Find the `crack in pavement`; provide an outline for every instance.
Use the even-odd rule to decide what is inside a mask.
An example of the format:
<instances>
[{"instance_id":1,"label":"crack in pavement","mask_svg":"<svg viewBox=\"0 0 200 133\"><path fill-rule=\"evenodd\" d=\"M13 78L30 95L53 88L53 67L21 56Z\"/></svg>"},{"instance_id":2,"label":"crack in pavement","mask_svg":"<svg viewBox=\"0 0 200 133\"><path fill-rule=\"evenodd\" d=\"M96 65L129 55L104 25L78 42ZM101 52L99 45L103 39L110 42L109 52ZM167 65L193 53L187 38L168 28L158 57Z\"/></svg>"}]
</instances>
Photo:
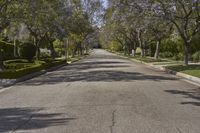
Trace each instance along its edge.
<instances>
[{"instance_id":1,"label":"crack in pavement","mask_svg":"<svg viewBox=\"0 0 200 133\"><path fill-rule=\"evenodd\" d=\"M177 127L176 128L176 129L178 133L182 133L180 129Z\"/></svg>"},{"instance_id":2,"label":"crack in pavement","mask_svg":"<svg viewBox=\"0 0 200 133\"><path fill-rule=\"evenodd\" d=\"M112 125L110 127L110 132L113 133L113 127L114 127L116 122L115 119L116 115L115 117L116 111L115 109L112 113Z\"/></svg>"}]
</instances>

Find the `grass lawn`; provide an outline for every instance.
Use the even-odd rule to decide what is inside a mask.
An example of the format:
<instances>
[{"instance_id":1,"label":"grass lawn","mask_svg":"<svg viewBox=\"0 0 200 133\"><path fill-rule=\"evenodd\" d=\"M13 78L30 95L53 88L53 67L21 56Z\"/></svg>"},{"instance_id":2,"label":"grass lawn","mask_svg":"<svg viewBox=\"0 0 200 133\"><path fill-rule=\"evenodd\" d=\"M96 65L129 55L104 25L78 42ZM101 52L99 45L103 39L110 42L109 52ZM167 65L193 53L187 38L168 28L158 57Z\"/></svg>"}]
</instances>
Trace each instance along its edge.
<instances>
[{"instance_id":1,"label":"grass lawn","mask_svg":"<svg viewBox=\"0 0 200 133\"><path fill-rule=\"evenodd\" d=\"M152 65L172 65L173 64L178 65L182 64L182 62L174 61L171 61L167 62L157 62Z\"/></svg>"},{"instance_id":2,"label":"grass lawn","mask_svg":"<svg viewBox=\"0 0 200 133\"><path fill-rule=\"evenodd\" d=\"M141 55L135 55L137 56L128 56L126 57L132 58L137 60L142 61L146 63L150 63L161 62L168 62L168 60L164 59L155 59L151 57L146 56L148 57L143 57L143 58L139 56Z\"/></svg>"},{"instance_id":3,"label":"grass lawn","mask_svg":"<svg viewBox=\"0 0 200 133\"><path fill-rule=\"evenodd\" d=\"M167 68L175 71L180 72L191 75L197 77L199 77L200 79L200 65L193 65L185 66L181 65L177 65L175 66L168 66Z\"/></svg>"},{"instance_id":4,"label":"grass lawn","mask_svg":"<svg viewBox=\"0 0 200 133\"><path fill-rule=\"evenodd\" d=\"M150 63L159 62L167 62L169 60L161 59L157 59L146 57L143 58L139 57L140 58L135 58L146 63Z\"/></svg>"},{"instance_id":5,"label":"grass lawn","mask_svg":"<svg viewBox=\"0 0 200 133\"><path fill-rule=\"evenodd\" d=\"M81 59L77 57L72 57L74 58L69 58L67 62L70 63L76 62L77 61Z\"/></svg>"}]
</instances>

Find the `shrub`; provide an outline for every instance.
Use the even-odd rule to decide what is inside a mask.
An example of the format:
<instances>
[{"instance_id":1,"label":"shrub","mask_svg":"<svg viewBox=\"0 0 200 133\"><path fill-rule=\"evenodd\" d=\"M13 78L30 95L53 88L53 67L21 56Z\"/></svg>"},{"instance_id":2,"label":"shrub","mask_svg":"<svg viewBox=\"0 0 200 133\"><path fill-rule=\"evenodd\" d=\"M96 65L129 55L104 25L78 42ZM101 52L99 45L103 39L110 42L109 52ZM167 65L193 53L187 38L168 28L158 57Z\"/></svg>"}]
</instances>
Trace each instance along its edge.
<instances>
[{"instance_id":1,"label":"shrub","mask_svg":"<svg viewBox=\"0 0 200 133\"><path fill-rule=\"evenodd\" d=\"M138 55L142 54L141 53L141 48L137 47L136 52L135 54Z\"/></svg>"},{"instance_id":2,"label":"shrub","mask_svg":"<svg viewBox=\"0 0 200 133\"><path fill-rule=\"evenodd\" d=\"M41 59L50 58L50 55L46 52L42 52L41 51L40 56Z\"/></svg>"},{"instance_id":3,"label":"shrub","mask_svg":"<svg viewBox=\"0 0 200 133\"><path fill-rule=\"evenodd\" d=\"M198 52L195 52L192 56L193 61L195 62L199 62L200 60L200 51L196 51Z\"/></svg>"},{"instance_id":4,"label":"shrub","mask_svg":"<svg viewBox=\"0 0 200 133\"><path fill-rule=\"evenodd\" d=\"M30 61L30 60L34 59L33 58L36 54L36 46L30 43L25 43L21 45L19 51L21 57L26 59Z\"/></svg>"},{"instance_id":5,"label":"shrub","mask_svg":"<svg viewBox=\"0 0 200 133\"><path fill-rule=\"evenodd\" d=\"M43 68L45 67L40 64L36 64L34 65L29 67L18 69L14 70L16 69L7 70L3 71L0 71L0 78L14 79L17 78L24 76L31 73L39 71L43 69L45 69Z\"/></svg>"},{"instance_id":6,"label":"shrub","mask_svg":"<svg viewBox=\"0 0 200 133\"><path fill-rule=\"evenodd\" d=\"M175 55L174 54L173 59L178 61L179 60L183 60L184 58L184 57L183 53L179 53Z\"/></svg>"},{"instance_id":7,"label":"shrub","mask_svg":"<svg viewBox=\"0 0 200 133\"><path fill-rule=\"evenodd\" d=\"M166 58L173 57L173 53L171 52L164 52L159 54L161 55L159 56Z\"/></svg>"},{"instance_id":8,"label":"shrub","mask_svg":"<svg viewBox=\"0 0 200 133\"><path fill-rule=\"evenodd\" d=\"M32 66L33 65L35 65L35 62L29 62L28 60L22 59L16 59L14 60L10 60L4 61L4 67L7 69L19 69Z\"/></svg>"},{"instance_id":9,"label":"shrub","mask_svg":"<svg viewBox=\"0 0 200 133\"><path fill-rule=\"evenodd\" d=\"M10 43L8 43L4 41L0 41L0 51L4 53L2 55L4 60L9 59L15 58L14 57L14 46Z\"/></svg>"},{"instance_id":10,"label":"shrub","mask_svg":"<svg viewBox=\"0 0 200 133\"><path fill-rule=\"evenodd\" d=\"M10 69L2 71L0 71L0 78L13 79L15 79L26 75L29 74L40 71L41 70L56 66L66 63L66 61L64 60L54 60L52 61L48 63L47 63L43 61L36 61L32 63L30 63L28 64L30 65L23 68L17 69ZM5 62L9 63L13 64L11 63L21 62L23 64L22 62L27 62L27 60L11 60L10 62L8 61ZM17 64L15 65L17 66L21 63Z\"/></svg>"},{"instance_id":11,"label":"shrub","mask_svg":"<svg viewBox=\"0 0 200 133\"><path fill-rule=\"evenodd\" d=\"M122 51L123 49L121 45L117 42L115 41L113 41L109 43L107 47L109 49L113 51Z\"/></svg>"}]
</instances>

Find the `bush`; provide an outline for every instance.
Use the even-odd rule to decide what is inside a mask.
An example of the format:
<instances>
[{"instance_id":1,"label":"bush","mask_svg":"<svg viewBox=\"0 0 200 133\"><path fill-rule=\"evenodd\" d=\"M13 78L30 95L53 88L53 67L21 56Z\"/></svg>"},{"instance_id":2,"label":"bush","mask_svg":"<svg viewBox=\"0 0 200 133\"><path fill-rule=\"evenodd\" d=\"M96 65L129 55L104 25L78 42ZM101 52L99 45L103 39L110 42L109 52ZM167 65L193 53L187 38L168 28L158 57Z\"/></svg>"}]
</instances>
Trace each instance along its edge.
<instances>
[{"instance_id":1,"label":"bush","mask_svg":"<svg viewBox=\"0 0 200 133\"><path fill-rule=\"evenodd\" d=\"M198 51L200 51L200 44L199 46L200 38L200 33L198 33L192 40L190 50L192 56L194 54Z\"/></svg>"},{"instance_id":2,"label":"bush","mask_svg":"<svg viewBox=\"0 0 200 133\"><path fill-rule=\"evenodd\" d=\"M51 58L46 58L48 59L42 60L46 63L44 64L46 68L47 68L59 65L66 63L66 60L55 60Z\"/></svg>"},{"instance_id":3,"label":"bush","mask_svg":"<svg viewBox=\"0 0 200 133\"><path fill-rule=\"evenodd\" d=\"M66 61L64 60L52 60L52 61L48 63L44 61L36 61L31 63L27 63L27 60L9 60L11 61L6 61L6 63L11 65L12 64L15 66L11 66L9 67L14 69L10 69L9 69L2 71L0 71L0 78L13 79L15 79L26 75L29 74L40 71L41 70L56 66L66 63ZM26 65L22 68L18 68L23 66L25 62L26 62ZM21 65L22 63L23 65ZM15 69L13 68L17 68Z\"/></svg>"},{"instance_id":4,"label":"bush","mask_svg":"<svg viewBox=\"0 0 200 133\"><path fill-rule=\"evenodd\" d=\"M4 41L0 41L0 51L3 52L3 59L5 60L14 58L14 46L10 43L8 43Z\"/></svg>"},{"instance_id":5,"label":"bush","mask_svg":"<svg viewBox=\"0 0 200 133\"><path fill-rule=\"evenodd\" d=\"M195 52L192 56L193 61L195 62L199 62L200 60L200 51L196 51L198 52Z\"/></svg>"},{"instance_id":6,"label":"bush","mask_svg":"<svg viewBox=\"0 0 200 133\"><path fill-rule=\"evenodd\" d=\"M18 69L14 70L16 69L11 70L13 69L10 70L0 71L0 78L14 79L17 78L24 76L31 73L39 71L43 69L45 69L43 68L45 67L40 64L35 64L35 65L25 68Z\"/></svg>"},{"instance_id":7,"label":"bush","mask_svg":"<svg viewBox=\"0 0 200 133\"><path fill-rule=\"evenodd\" d=\"M50 58L50 55L46 52L42 52L41 51L40 56L41 59Z\"/></svg>"},{"instance_id":8,"label":"bush","mask_svg":"<svg viewBox=\"0 0 200 133\"><path fill-rule=\"evenodd\" d=\"M162 52L164 53L160 53L160 57L166 58L173 57L173 53L171 52Z\"/></svg>"},{"instance_id":9,"label":"bush","mask_svg":"<svg viewBox=\"0 0 200 133\"><path fill-rule=\"evenodd\" d=\"M36 54L36 46L30 43L25 43L21 45L19 51L21 57L26 59L30 61L30 60L34 59L33 58Z\"/></svg>"},{"instance_id":10,"label":"bush","mask_svg":"<svg viewBox=\"0 0 200 133\"><path fill-rule=\"evenodd\" d=\"M19 69L29 67L35 65L35 62L31 62L27 60L23 59L16 59L14 60L10 60L4 61L4 67L7 69Z\"/></svg>"},{"instance_id":11,"label":"bush","mask_svg":"<svg viewBox=\"0 0 200 133\"><path fill-rule=\"evenodd\" d=\"M177 61L179 60L183 60L184 58L184 57L183 53L178 53L178 54L173 56L173 59Z\"/></svg>"},{"instance_id":12,"label":"bush","mask_svg":"<svg viewBox=\"0 0 200 133\"><path fill-rule=\"evenodd\" d=\"M174 40L168 39L164 39L161 44L160 52L163 53L165 53L165 55L163 56L172 57L176 55L178 54L176 53L183 52L183 48L182 44L183 42L179 39L172 39ZM170 52L171 53L166 53L166 52Z\"/></svg>"},{"instance_id":13,"label":"bush","mask_svg":"<svg viewBox=\"0 0 200 133\"><path fill-rule=\"evenodd\" d=\"M123 50L122 46L117 42L113 41L109 43L107 47L109 49L113 51L122 51Z\"/></svg>"}]
</instances>

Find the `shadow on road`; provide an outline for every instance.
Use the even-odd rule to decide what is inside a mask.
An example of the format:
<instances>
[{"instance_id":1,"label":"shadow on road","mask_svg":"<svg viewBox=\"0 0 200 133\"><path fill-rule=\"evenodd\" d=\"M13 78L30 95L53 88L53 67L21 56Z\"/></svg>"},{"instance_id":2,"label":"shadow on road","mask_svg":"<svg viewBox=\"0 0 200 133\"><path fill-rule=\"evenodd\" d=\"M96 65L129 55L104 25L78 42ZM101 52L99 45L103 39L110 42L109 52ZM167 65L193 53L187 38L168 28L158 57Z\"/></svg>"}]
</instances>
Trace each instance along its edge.
<instances>
[{"instance_id":1,"label":"shadow on road","mask_svg":"<svg viewBox=\"0 0 200 133\"><path fill-rule=\"evenodd\" d=\"M23 85L37 86L47 84L56 84L62 82L75 82L79 81L84 82L114 82L118 81L131 82L141 80L146 81L144 80L159 81L172 80L176 80L178 79L170 76L150 75L138 72L129 72L123 71L125 67L126 68L130 67L129 63L123 62L113 62L107 61L109 62L103 61L105 62L86 62L73 64L69 66L64 67L54 72L49 73L39 77L32 80L27 81L22 84ZM134 66L132 66L131 65L131 69L134 69Z\"/></svg>"},{"instance_id":2,"label":"shadow on road","mask_svg":"<svg viewBox=\"0 0 200 133\"><path fill-rule=\"evenodd\" d=\"M37 113L43 109L35 108L3 108L1 109L0 110L0 131L1 133L14 131L19 130L24 130L39 129L52 126L64 125L71 120L73 120L76 118L63 118L63 114L57 113Z\"/></svg>"},{"instance_id":3,"label":"shadow on road","mask_svg":"<svg viewBox=\"0 0 200 133\"><path fill-rule=\"evenodd\" d=\"M194 89L189 91L173 90L168 90L164 91L172 94L181 95L185 97L183 98L188 98L196 100L194 101L186 102L182 102L180 103L184 105L189 104L197 106L200 106L200 88L196 88L198 89Z\"/></svg>"}]
</instances>

